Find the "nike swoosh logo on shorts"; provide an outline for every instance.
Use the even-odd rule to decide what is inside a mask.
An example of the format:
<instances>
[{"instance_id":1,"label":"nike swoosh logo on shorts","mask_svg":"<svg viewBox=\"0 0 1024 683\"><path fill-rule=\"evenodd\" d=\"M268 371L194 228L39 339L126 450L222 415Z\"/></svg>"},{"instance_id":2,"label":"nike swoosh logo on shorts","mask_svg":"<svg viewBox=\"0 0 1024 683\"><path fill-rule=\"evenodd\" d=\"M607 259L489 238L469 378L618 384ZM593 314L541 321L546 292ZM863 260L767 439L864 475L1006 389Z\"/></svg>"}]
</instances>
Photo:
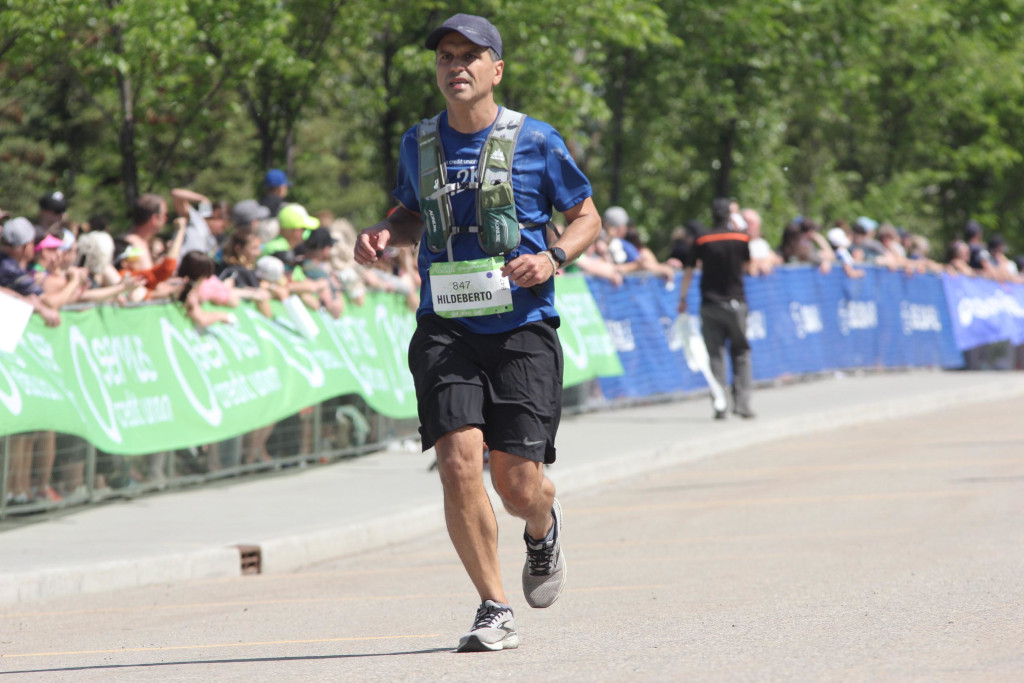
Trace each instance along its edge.
<instances>
[{"instance_id":1,"label":"nike swoosh logo on shorts","mask_svg":"<svg viewBox=\"0 0 1024 683\"><path fill-rule=\"evenodd\" d=\"M538 445L544 443L544 440L532 441L527 440L524 436L522 443L525 446L533 446Z\"/></svg>"}]
</instances>

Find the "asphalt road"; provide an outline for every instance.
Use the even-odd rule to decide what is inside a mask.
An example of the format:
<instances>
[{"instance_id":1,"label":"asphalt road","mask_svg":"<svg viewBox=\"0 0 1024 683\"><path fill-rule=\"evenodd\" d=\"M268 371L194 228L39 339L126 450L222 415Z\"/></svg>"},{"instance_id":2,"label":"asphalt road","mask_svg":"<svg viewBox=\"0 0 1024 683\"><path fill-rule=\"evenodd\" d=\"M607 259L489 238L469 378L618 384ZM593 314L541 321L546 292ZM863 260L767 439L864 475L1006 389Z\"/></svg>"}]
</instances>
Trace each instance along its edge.
<instances>
[{"instance_id":1,"label":"asphalt road","mask_svg":"<svg viewBox=\"0 0 1024 683\"><path fill-rule=\"evenodd\" d=\"M472 619L478 601L444 534L290 573L171 585L0 608L0 680L140 681L145 680L566 680L1024 681L1024 461L1020 424L1024 398L815 434L700 460L623 484L561 498L565 517L564 540L569 572L567 590L551 609L530 610L517 587L523 560L521 524L500 513L502 562L523 645L517 651L457 655L451 650Z\"/></svg>"}]
</instances>

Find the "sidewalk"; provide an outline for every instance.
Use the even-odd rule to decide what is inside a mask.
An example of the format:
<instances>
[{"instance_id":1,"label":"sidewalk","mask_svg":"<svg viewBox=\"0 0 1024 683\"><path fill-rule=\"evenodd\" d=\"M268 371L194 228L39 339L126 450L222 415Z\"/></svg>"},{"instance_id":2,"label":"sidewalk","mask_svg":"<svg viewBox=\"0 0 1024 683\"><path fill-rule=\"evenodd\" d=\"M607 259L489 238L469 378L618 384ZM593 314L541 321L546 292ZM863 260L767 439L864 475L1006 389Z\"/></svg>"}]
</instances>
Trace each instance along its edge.
<instances>
[{"instance_id":1,"label":"sidewalk","mask_svg":"<svg viewBox=\"0 0 1024 683\"><path fill-rule=\"evenodd\" d=\"M288 572L319 561L417 537L444 528L440 486L436 472L428 471L434 453L383 452L353 460L258 478L243 478L196 488L111 503L0 533L0 605L195 579L241 575L239 545L259 546L263 573ZM756 391L757 420L712 421L709 401L692 400L564 417L560 430L558 463L547 470L562 495L609 484L677 464L785 437L929 412L961 404L978 403L1024 395L1024 373L917 372L845 376Z\"/></svg>"}]
</instances>

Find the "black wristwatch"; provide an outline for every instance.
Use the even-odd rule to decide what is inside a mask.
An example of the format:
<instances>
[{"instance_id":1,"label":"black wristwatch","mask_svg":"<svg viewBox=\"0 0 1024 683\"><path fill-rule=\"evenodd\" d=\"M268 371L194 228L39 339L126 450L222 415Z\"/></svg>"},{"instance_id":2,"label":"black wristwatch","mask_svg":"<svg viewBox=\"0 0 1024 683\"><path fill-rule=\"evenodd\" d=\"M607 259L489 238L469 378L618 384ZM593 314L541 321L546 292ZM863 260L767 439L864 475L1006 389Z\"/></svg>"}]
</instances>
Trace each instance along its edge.
<instances>
[{"instance_id":1,"label":"black wristwatch","mask_svg":"<svg viewBox=\"0 0 1024 683\"><path fill-rule=\"evenodd\" d=\"M554 259L556 263L558 268L562 268L564 266L567 259L565 252L561 248L557 247L552 247L547 250L551 255Z\"/></svg>"}]
</instances>

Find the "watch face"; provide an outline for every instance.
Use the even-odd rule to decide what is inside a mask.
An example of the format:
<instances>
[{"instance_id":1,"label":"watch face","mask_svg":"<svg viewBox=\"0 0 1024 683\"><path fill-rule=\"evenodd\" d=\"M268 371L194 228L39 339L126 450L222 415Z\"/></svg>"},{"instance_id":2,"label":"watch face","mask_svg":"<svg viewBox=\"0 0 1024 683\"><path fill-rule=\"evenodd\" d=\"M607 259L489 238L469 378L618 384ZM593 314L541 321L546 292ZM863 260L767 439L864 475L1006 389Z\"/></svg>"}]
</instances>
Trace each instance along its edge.
<instances>
[{"instance_id":1,"label":"watch face","mask_svg":"<svg viewBox=\"0 0 1024 683\"><path fill-rule=\"evenodd\" d=\"M566 256L564 252L561 248L556 247L552 247L549 251L555 259L557 263L560 267L564 265L566 260Z\"/></svg>"}]
</instances>

